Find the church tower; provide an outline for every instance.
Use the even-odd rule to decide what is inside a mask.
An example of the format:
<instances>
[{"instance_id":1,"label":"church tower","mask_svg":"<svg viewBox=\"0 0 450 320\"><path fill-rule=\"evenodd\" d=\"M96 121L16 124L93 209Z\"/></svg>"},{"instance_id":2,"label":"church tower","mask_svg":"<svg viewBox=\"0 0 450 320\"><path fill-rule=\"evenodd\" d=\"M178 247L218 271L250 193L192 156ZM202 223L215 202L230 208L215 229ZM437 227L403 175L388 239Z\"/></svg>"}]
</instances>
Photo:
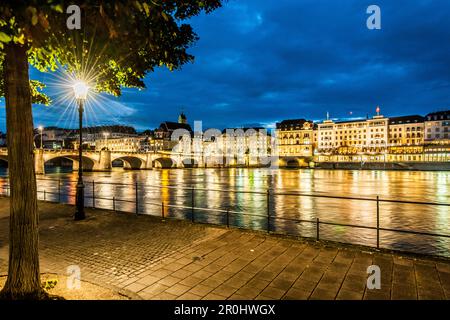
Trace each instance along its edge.
<instances>
[{"instance_id":1,"label":"church tower","mask_svg":"<svg viewBox=\"0 0 450 320\"><path fill-rule=\"evenodd\" d=\"M187 118L185 114L183 113L185 112L181 112L178 118L178 123L181 124L187 124Z\"/></svg>"}]
</instances>

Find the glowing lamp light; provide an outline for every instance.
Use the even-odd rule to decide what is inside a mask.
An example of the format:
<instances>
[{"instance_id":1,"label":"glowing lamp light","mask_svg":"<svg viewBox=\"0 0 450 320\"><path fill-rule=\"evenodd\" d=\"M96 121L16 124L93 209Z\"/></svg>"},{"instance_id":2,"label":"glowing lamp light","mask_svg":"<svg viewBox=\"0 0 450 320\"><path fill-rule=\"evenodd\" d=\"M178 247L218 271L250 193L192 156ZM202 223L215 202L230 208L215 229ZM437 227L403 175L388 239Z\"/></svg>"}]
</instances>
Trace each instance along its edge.
<instances>
[{"instance_id":1,"label":"glowing lamp light","mask_svg":"<svg viewBox=\"0 0 450 320\"><path fill-rule=\"evenodd\" d=\"M74 93L77 100L85 100L87 99L87 95L89 90L89 86L85 83L81 81L77 81L73 86Z\"/></svg>"}]
</instances>

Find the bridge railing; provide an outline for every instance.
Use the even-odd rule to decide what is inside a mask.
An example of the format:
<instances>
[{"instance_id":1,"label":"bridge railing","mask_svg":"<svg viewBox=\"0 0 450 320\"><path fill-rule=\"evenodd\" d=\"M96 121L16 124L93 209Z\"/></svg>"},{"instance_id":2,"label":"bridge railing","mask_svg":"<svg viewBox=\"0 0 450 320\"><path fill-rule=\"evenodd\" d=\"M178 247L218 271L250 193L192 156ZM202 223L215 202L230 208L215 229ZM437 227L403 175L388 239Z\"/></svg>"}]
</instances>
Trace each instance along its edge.
<instances>
[{"instance_id":1,"label":"bridge railing","mask_svg":"<svg viewBox=\"0 0 450 320\"><path fill-rule=\"evenodd\" d=\"M304 237L318 240L329 240L327 236L322 234L322 229L327 226L370 231L374 233L373 241L365 241L362 245L371 247L391 249L382 238L383 234L389 233L445 239L450 239L450 234L440 233L402 228L392 228L381 225L382 204L402 204L420 206L428 206L446 208L450 207L450 203L389 199L382 199L378 196L374 197L353 197L295 192L279 192L269 189L264 192L232 189L201 188L195 185L186 186L170 185L157 185L133 183L117 183L98 181L88 181L85 195L87 207L98 208L137 214L157 215L163 218L188 219L194 222L220 225L264 231L270 233ZM322 220L317 217L313 219L300 219L296 217L279 215L271 202L277 196L332 200L352 201L371 204L374 225L365 225ZM215 208L199 205L196 200L198 192L218 193L219 195L230 194L252 195L261 198L259 212L249 212L245 210L235 210L231 204L225 207ZM43 178L38 178L38 181L54 182L42 188L45 183L41 183L38 191L39 199L44 201L74 204L76 180ZM147 196L158 190L160 195L172 189L182 192L172 200L150 201ZM1 195L9 196L9 186L5 183L0 185ZM108 191L109 196L99 195L98 189L102 186L109 186ZM429 255L438 255L450 257L450 244L446 251L437 253L428 252ZM290 229L281 228L278 224L284 225L289 224L297 227ZM309 227L299 231L297 226L305 224ZM410 247L399 251L415 252L414 248ZM117 187L126 190L126 195L122 192L117 192ZM351 240L338 242L355 243Z\"/></svg>"}]
</instances>

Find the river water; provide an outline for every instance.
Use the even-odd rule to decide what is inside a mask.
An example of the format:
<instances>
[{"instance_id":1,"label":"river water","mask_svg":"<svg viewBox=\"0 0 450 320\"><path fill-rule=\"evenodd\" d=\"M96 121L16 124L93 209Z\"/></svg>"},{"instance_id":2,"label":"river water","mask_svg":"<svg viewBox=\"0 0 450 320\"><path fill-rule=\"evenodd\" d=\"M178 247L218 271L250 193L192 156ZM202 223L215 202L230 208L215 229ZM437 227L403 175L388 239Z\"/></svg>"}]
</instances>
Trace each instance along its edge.
<instances>
[{"instance_id":1,"label":"river water","mask_svg":"<svg viewBox=\"0 0 450 320\"><path fill-rule=\"evenodd\" d=\"M295 222L291 219L326 222L376 227L377 221L376 201L368 201L311 197L306 195L318 195L365 198L387 200L398 200L441 203L450 203L450 172L367 171L262 169L181 169L138 171L126 171L116 167L111 173L85 173L86 193L86 205L92 206L93 186L95 191L95 207L112 209L114 196L116 210L135 212L136 196L135 184L138 183L137 201L139 213L161 216L164 202L164 215L180 218L191 219L192 205L194 201L194 219L199 222L226 224L229 209L228 221L231 225L267 231L267 202L271 216L269 230L309 237L317 237L316 223ZM426 205L380 202L380 228L409 230L450 235L450 207ZM380 247L430 254L450 256L450 238L380 231ZM66 172L54 167L51 172L38 178L39 199L44 199L44 189L46 200L59 200L72 203L76 185L76 173ZM324 239L372 246L376 246L376 230L321 224L319 237ZM8 171L0 168L0 189L7 185L6 177ZM60 195L57 179L61 179Z\"/></svg>"}]
</instances>

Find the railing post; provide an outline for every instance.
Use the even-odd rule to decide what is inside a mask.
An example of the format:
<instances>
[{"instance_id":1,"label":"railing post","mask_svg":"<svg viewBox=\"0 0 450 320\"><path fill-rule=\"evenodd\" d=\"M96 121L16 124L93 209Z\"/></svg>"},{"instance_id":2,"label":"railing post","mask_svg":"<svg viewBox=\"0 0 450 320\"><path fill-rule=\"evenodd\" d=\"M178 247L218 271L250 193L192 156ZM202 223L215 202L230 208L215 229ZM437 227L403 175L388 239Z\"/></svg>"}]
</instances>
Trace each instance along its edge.
<instances>
[{"instance_id":1,"label":"railing post","mask_svg":"<svg viewBox=\"0 0 450 320\"><path fill-rule=\"evenodd\" d=\"M226 215L227 228L229 228L229 208L227 208Z\"/></svg>"},{"instance_id":2,"label":"railing post","mask_svg":"<svg viewBox=\"0 0 450 320\"><path fill-rule=\"evenodd\" d=\"M191 192L191 206L192 204L191 213L191 221L194 222L195 220L195 216L193 215L195 215L194 211L195 203L195 192L194 194L195 190L194 187L192 187Z\"/></svg>"},{"instance_id":3,"label":"railing post","mask_svg":"<svg viewBox=\"0 0 450 320\"><path fill-rule=\"evenodd\" d=\"M139 214L138 207L138 184L136 181L135 186L135 212L137 216Z\"/></svg>"},{"instance_id":4,"label":"railing post","mask_svg":"<svg viewBox=\"0 0 450 320\"><path fill-rule=\"evenodd\" d=\"M267 218L267 232L270 233L270 189L268 189L267 192L266 200Z\"/></svg>"},{"instance_id":5,"label":"railing post","mask_svg":"<svg viewBox=\"0 0 450 320\"><path fill-rule=\"evenodd\" d=\"M161 212L163 220L164 218L165 214L164 210L165 212L164 203L163 201L161 205Z\"/></svg>"},{"instance_id":6,"label":"railing post","mask_svg":"<svg viewBox=\"0 0 450 320\"><path fill-rule=\"evenodd\" d=\"M316 218L316 240L319 241L320 239L320 222L319 218Z\"/></svg>"},{"instance_id":7,"label":"railing post","mask_svg":"<svg viewBox=\"0 0 450 320\"><path fill-rule=\"evenodd\" d=\"M95 210L95 182L93 179L92 184L92 197L93 207Z\"/></svg>"},{"instance_id":8,"label":"railing post","mask_svg":"<svg viewBox=\"0 0 450 320\"><path fill-rule=\"evenodd\" d=\"M113 197L113 209L114 213L116 210L115 197L114 195Z\"/></svg>"},{"instance_id":9,"label":"railing post","mask_svg":"<svg viewBox=\"0 0 450 320\"><path fill-rule=\"evenodd\" d=\"M46 201L46 190L44 190L43 194L44 192L44 201Z\"/></svg>"},{"instance_id":10,"label":"railing post","mask_svg":"<svg viewBox=\"0 0 450 320\"><path fill-rule=\"evenodd\" d=\"M380 242L380 229L379 231L380 225L380 213L379 200L379 196L377 196L376 203L377 222L377 248L379 248Z\"/></svg>"}]
</instances>

